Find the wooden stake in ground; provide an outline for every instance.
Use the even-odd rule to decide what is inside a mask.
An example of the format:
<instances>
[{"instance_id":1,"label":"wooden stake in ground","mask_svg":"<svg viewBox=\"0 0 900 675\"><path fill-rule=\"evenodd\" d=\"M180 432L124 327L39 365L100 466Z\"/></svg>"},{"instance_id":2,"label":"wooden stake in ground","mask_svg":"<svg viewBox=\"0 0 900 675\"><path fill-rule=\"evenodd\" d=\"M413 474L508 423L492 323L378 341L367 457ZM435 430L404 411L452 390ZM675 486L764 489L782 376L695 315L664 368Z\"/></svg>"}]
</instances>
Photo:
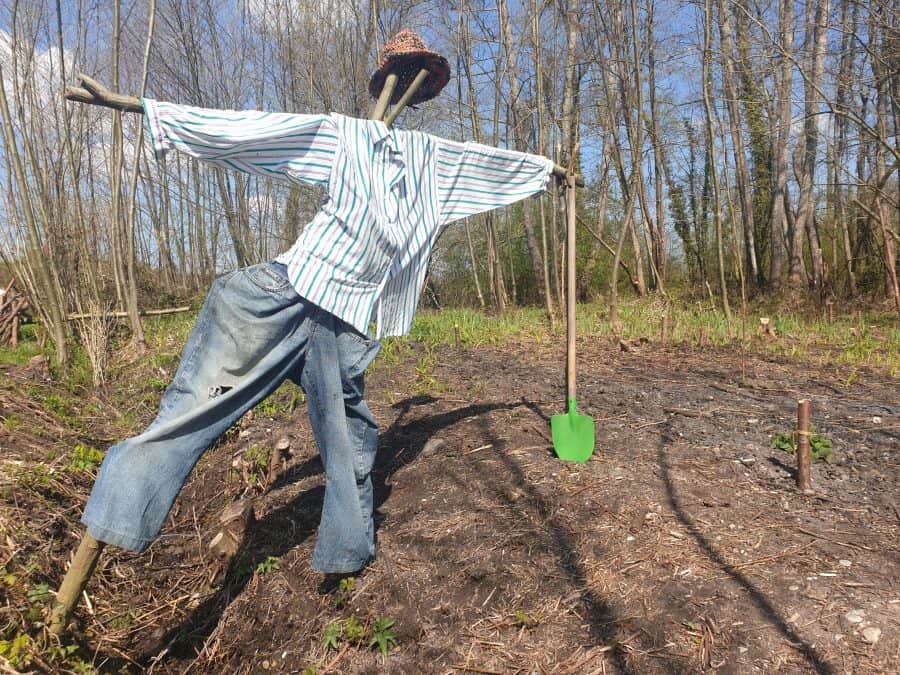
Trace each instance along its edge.
<instances>
[{"instance_id":1,"label":"wooden stake in ground","mask_svg":"<svg viewBox=\"0 0 900 675\"><path fill-rule=\"evenodd\" d=\"M811 401L807 399L798 400L797 456L797 471L796 482L798 489L805 493L811 493L810 458L810 425Z\"/></svg>"},{"instance_id":2,"label":"wooden stake in ground","mask_svg":"<svg viewBox=\"0 0 900 675\"><path fill-rule=\"evenodd\" d=\"M105 544L85 533L59 590L51 614L49 624L49 631L56 636L65 628L75 604L85 588L87 582L95 567L100 554Z\"/></svg>"}]
</instances>

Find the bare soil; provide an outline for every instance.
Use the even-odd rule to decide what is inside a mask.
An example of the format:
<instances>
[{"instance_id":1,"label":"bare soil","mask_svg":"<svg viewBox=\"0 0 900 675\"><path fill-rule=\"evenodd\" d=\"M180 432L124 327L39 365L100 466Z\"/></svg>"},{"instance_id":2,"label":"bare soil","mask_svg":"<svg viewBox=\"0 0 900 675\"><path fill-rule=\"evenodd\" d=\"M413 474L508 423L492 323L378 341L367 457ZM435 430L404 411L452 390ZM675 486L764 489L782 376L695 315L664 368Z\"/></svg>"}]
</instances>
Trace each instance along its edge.
<instances>
[{"instance_id":1,"label":"bare soil","mask_svg":"<svg viewBox=\"0 0 900 675\"><path fill-rule=\"evenodd\" d=\"M187 484L160 539L144 555L105 550L69 637L100 672L209 673L327 673L891 673L900 671L900 559L898 555L900 463L900 382L884 374L835 369L698 346L635 345L626 353L611 339L579 342L579 411L596 420L597 452L585 465L562 462L554 457L548 419L564 407L564 365L558 344L525 343L470 349L435 347L435 365L424 370L420 344L396 362L378 361L368 380L368 399L383 428L375 480L379 555L346 592L323 592L310 562L325 481L302 407L249 416L204 457ZM0 505L8 540L0 561L44 556L46 581L55 588L80 529L76 522L92 480L52 472L48 484L28 487L8 476ZM834 443L834 462L813 464L814 495L804 497L794 486L794 456L769 446L773 433L793 430L798 398L812 398L814 425ZM29 425L0 437L8 461L61 463L41 456L73 438L54 437L54 417L13 397L11 386L0 399L0 408L28 417ZM223 570L206 549L222 509L240 496L255 496L256 518L236 559ZM377 617L392 617L398 644L384 657L364 644L329 649L322 640L327 624L353 615L369 628ZM234 467L235 459L286 435L292 441L293 459L270 485L263 475L249 482ZM103 397L92 397L99 414L87 420L78 438L108 443L102 412L119 389L133 391L133 376ZM134 424L144 424L153 413L150 394ZM27 375L9 370L10 382L22 382Z\"/></svg>"}]
</instances>

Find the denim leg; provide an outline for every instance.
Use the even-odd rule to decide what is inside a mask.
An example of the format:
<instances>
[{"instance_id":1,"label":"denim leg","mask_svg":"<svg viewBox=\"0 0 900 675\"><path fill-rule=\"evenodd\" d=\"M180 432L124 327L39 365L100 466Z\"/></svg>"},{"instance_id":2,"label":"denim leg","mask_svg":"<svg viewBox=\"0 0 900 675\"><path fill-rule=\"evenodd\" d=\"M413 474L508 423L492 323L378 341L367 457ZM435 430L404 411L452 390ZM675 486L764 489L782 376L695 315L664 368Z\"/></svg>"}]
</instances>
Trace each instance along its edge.
<instances>
[{"instance_id":1,"label":"denim leg","mask_svg":"<svg viewBox=\"0 0 900 675\"><path fill-rule=\"evenodd\" d=\"M339 326L337 333L343 388L344 405L349 432L355 453L354 469L360 508L367 525L367 534L371 556L375 555L375 546L373 512L373 489L371 475L378 445L378 425L364 399L364 377L365 371L379 352L381 345L377 340L367 339L350 326Z\"/></svg>"},{"instance_id":2,"label":"denim leg","mask_svg":"<svg viewBox=\"0 0 900 675\"><path fill-rule=\"evenodd\" d=\"M377 428L356 387L361 385L362 374L378 349L368 346L365 353L372 352L366 363L356 339L354 351L342 336L348 327L332 315L323 315L313 331L306 364L300 381L310 397L308 410L312 427L325 469L326 487L317 542L312 561L313 568L328 573L354 572L364 566L375 552L371 523L371 484L368 477L377 441ZM362 459L364 445L366 453L371 449L372 458ZM359 385L352 384L359 378Z\"/></svg>"},{"instance_id":3,"label":"denim leg","mask_svg":"<svg viewBox=\"0 0 900 675\"><path fill-rule=\"evenodd\" d=\"M82 519L93 538L135 551L142 551L155 539L184 482L203 452L248 410L272 393L290 373L301 370L309 343L312 318L321 311L298 296L289 285L282 265L266 263L232 273L214 282L185 348L176 376L162 398L159 414L145 432L108 449Z\"/></svg>"}]
</instances>

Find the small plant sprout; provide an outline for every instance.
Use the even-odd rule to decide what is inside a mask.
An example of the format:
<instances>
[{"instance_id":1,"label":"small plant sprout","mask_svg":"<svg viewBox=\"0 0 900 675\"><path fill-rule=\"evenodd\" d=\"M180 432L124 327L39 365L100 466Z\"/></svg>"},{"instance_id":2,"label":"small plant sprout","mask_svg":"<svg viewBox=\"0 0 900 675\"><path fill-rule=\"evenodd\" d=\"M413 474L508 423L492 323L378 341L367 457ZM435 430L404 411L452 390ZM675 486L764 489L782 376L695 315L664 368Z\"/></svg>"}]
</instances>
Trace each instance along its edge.
<instances>
[{"instance_id":1,"label":"small plant sprout","mask_svg":"<svg viewBox=\"0 0 900 675\"><path fill-rule=\"evenodd\" d=\"M335 594L333 602L336 608L340 608L347 604L350 599L355 586L356 577L345 577L339 581L338 592Z\"/></svg>"},{"instance_id":2,"label":"small plant sprout","mask_svg":"<svg viewBox=\"0 0 900 675\"><path fill-rule=\"evenodd\" d=\"M373 648L377 647L381 652L382 656L386 656L390 648L397 645L397 637L392 628L396 621L389 617L378 617L373 624L372 636L369 642L369 647Z\"/></svg>"},{"instance_id":3,"label":"small plant sprout","mask_svg":"<svg viewBox=\"0 0 900 675\"><path fill-rule=\"evenodd\" d=\"M385 657L391 648L397 645L397 637L392 628L395 623L394 619L387 617L378 617L371 625L367 622L362 624L356 616L351 615L345 619L333 621L326 625L323 634L323 644L328 649L338 650L342 644L359 646L366 644L373 649L378 648Z\"/></svg>"},{"instance_id":4,"label":"small plant sprout","mask_svg":"<svg viewBox=\"0 0 900 675\"><path fill-rule=\"evenodd\" d=\"M342 621L333 621L327 624L323 632L323 643L326 648L337 650L342 639Z\"/></svg>"},{"instance_id":5,"label":"small plant sprout","mask_svg":"<svg viewBox=\"0 0 900 675\"><path fill-rule=\"evenodd\" d=\"M257 574L263 574L280 569L280 564L277 558L273 556L268 556L265 560L258 563L255 570Z\"/></svg>"},{"instance_id":6,"label":"small plant sprout","mask_svg":"<svg viewBox=\"0 0 900 675\"><path fill-rule=\"evenodd\" d=\"M531 629L537 626L539 622L537 617L532 616L523 610L517 610L515 613L515 622L517 626L523 629Z\"/></svg>"},{"instance_id":7,"label":"small plant sprout","mask_svg":"<svg viewBox=\"0 0 900 675\"><path fill-rule=\"evenodd\" d=\"M344 621L343 628L343 633L347 642L354 644L359 644L364 640L366 632L366 628L356 617L351 615Z\"/></svg>"}]
</instances>

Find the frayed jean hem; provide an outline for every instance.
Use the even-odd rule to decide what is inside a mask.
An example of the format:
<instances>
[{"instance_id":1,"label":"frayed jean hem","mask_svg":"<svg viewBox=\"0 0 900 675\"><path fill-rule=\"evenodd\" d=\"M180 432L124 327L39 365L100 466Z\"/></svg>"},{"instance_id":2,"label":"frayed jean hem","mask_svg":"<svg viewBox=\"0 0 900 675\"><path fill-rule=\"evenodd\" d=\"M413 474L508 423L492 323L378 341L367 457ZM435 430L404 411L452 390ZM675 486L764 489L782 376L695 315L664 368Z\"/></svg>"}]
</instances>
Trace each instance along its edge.
<instances>
[{"instance_id":1,"label":"frayed jean hem","mask_svg":"<svg viewBox=\"0 0 900 675\"><path fill-rule=\"evenodd\" d=\"M133 552L140 553L147 549L154 540L150 539L139 538L127 535L102 527L94 525L83 517L81 521L87 528L88 534L95 539L106 544L113 545Z\"/></svg>"}]
</instances>

